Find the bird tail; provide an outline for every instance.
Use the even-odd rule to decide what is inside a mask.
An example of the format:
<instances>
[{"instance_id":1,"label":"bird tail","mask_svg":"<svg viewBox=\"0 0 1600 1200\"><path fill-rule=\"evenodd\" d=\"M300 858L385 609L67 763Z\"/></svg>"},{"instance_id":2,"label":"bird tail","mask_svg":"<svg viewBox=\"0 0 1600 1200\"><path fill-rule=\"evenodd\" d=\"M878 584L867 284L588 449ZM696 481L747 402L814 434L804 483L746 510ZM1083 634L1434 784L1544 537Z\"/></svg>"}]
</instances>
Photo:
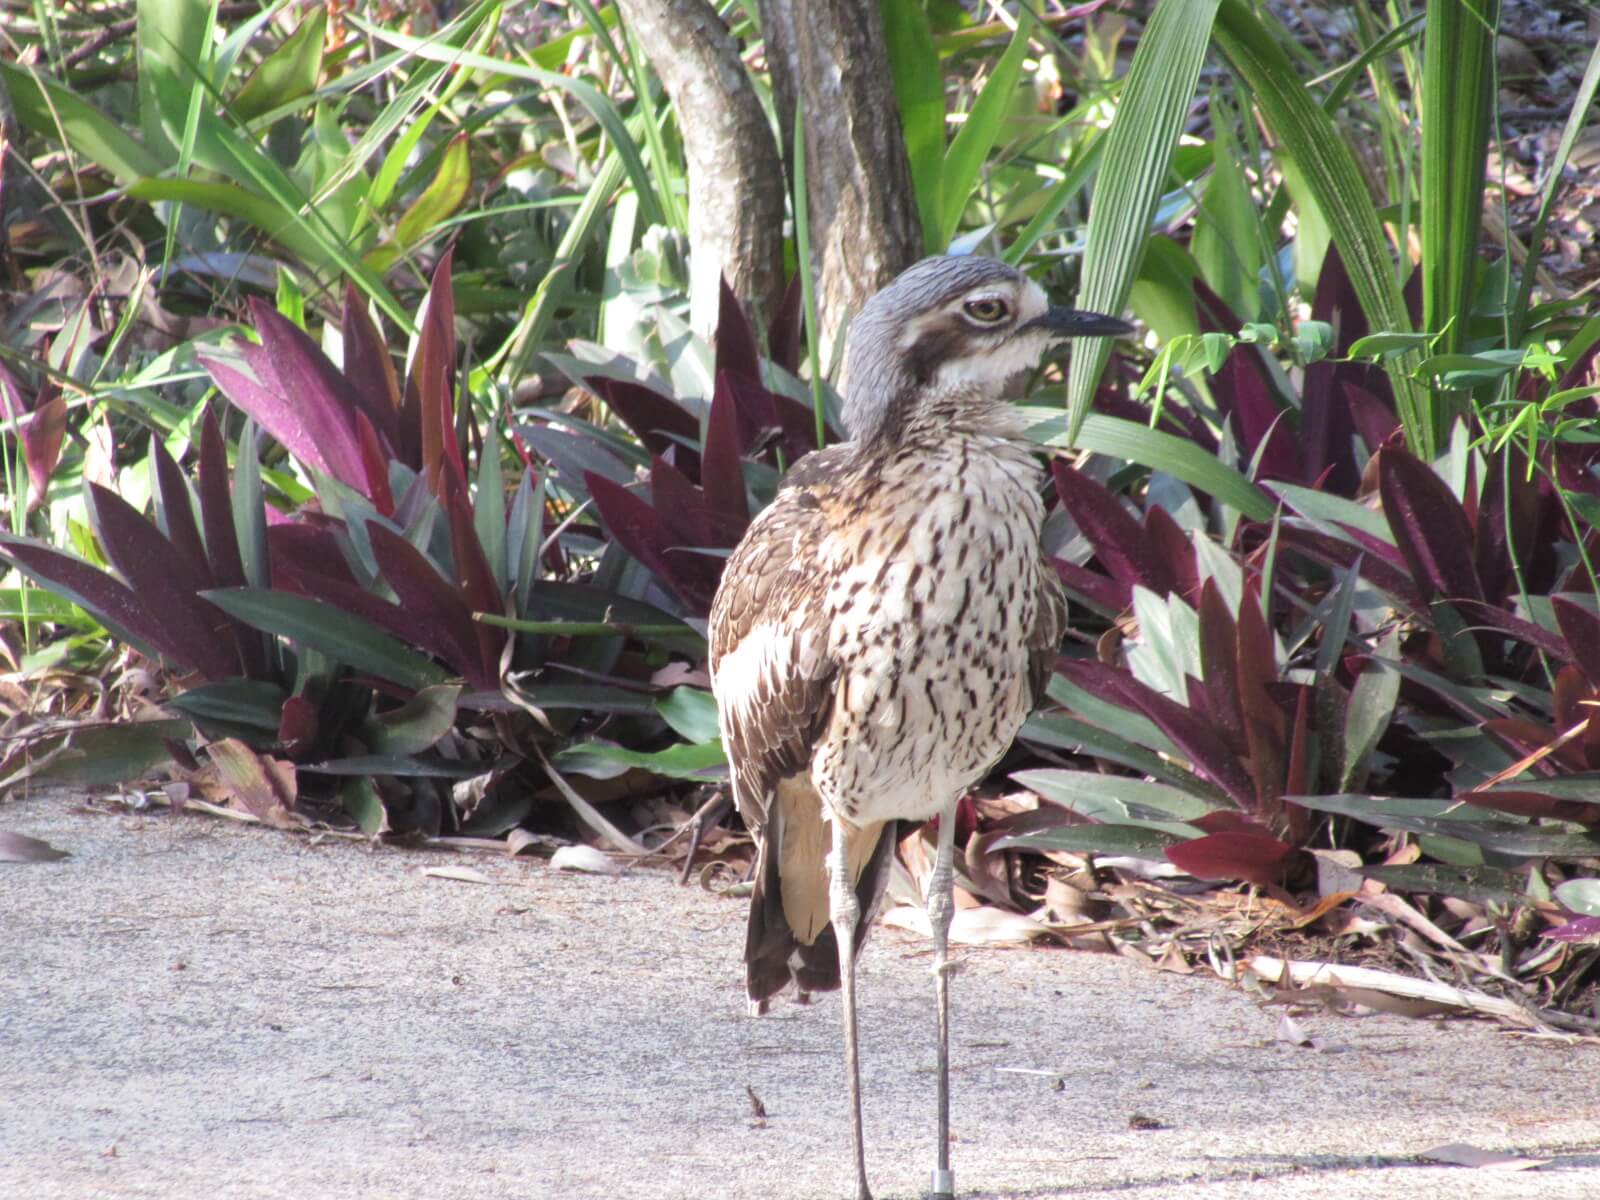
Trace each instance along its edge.
<instances>
[{"instance_id":1,"label":"bird tail","mask_svg":"<svg viewBox=\"0 0 1600 1200\"><path fill-rule=\"evenodd\" d=\"M804 992L838 989L841 980L837 941L829 920L827 856L831 843L820 796L803 774L780 780L760 844L748 921L746 951L748 997L757 1004L778 993L793 980ZM850 864L861 915L854 948L858 954L884 894L898 832L898 822L860 827L851 840Z\"/></svg>"}]
</instances>

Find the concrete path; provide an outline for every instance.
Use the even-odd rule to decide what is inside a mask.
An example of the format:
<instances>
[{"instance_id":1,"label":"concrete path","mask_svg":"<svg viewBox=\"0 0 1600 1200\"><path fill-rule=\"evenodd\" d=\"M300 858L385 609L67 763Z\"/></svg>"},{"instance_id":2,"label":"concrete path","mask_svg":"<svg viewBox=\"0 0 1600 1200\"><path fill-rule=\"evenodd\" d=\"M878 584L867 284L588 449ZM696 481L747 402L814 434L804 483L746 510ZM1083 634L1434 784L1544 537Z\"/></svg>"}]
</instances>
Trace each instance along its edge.
<instances>
[{"instance_id":1,"label":"concrete path","mask_svg":"<svg viewBox=\"0 0 1600 1200\"><path fill-rule=\"evenodd\" d=\"M836 998L748 1019L739 985L743 906L643 870L614 879L558 874L541 862L402 851L251 829L200 815L92 813L54 799L0 803L0 829L44 838L72 856L57 863L0 866L0 1198L321 1199L839 1198L850 1193ZM1300 1022L1327 1047L1299 1049L1276 1037L1279 1013L1214 980L1158 974L1106 955L1016 949L967 951L954 987L954 1163L962 1197L1231 1198L1600 1198L1600 1050L1517 1037L1482 1023L1312 1016ZM869 1168L879 1200L916 1196L932 1163L932 988L920 939L879 928L864 954L861 979ZM1529 1172L1427 1165L1417 1154L1452 1141L1553 1160ZM472 865L489 885L424 876L429 867Z\"/></svg>"}]
</instances>

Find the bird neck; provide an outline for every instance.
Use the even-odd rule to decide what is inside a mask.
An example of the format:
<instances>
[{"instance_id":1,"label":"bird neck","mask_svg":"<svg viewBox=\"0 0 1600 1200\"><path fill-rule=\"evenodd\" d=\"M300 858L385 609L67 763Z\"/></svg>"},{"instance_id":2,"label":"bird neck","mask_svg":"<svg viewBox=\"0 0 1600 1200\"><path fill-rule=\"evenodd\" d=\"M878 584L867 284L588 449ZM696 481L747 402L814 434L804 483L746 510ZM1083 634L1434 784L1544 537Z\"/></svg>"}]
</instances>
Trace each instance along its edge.
<instances>
[{"instance_id":1,"label":"bird neck","mask_svg":"<svg viewBox=\"0 0 1600 1200\"><path fill-rule=\"evenodd\" d=\"M1007 399L976 388L965 387L937 391L915 390L884 409L888 419L863 432L856 441L868 455L891 453L903 447L944 441L963 436L1032 450L1025 436L1027 422L1021 411Z\"/></svg>"}]
</instances>

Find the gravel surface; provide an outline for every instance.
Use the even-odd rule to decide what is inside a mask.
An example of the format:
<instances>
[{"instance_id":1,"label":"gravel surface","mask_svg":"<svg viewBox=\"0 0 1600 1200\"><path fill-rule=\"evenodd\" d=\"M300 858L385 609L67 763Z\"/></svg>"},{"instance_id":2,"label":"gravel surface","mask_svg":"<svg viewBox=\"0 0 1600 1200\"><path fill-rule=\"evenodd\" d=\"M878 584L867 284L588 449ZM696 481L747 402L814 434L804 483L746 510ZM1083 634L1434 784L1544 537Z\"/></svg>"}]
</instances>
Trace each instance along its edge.
<instances>
[{"instance_id":1,"label":"gravel surface","mask_svg":"<svg viewBox=\"0 0 1600 1200\"><path fill-rule=\"evenodd\" d=\"M44 1200L93 1197L212 1198L756 1198L847 1197L850 1188L836 997L747 1018L740 984L743 907L649 870L613 878L559 874L541 862L406 851L264 831L201 816L91 812L57 799L0 803L0 829L45 839L72 856L56 863L0 865L0 1196ZM1600 1196L1600 1049L1510 1035L1484 1023L1314 1014L1299 1021L1324 1049L1297 1048L1276 1036L1280 1013L1213 979L1163 974L1108 956L1049 949L965 949L954 989L953 1163L963 1198L996 1197L1503 1198ZM933 1161L932 988L923 941L894 929L875 930L860 969L869 1171L879 1200L918 1195ZM1428 1165L1421 1152L1455 1142L1552 1161L1526 1172ZM425 876L430 868L468 866L488 884Z\"/></svg>"}]
</instances>

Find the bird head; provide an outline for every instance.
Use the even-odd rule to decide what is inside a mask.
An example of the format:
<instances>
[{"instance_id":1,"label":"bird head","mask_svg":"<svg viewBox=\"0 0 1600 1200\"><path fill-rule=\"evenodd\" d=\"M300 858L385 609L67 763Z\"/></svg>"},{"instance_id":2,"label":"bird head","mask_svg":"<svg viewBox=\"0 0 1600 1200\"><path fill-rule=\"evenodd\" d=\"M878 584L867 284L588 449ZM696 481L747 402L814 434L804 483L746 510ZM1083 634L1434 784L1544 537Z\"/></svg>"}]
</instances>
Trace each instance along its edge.
<instances>
[{"instance_id":1,"label":"bird head","mask_svg":"<svg viewBox=\"0 0 1600 1200\"><path fill-rule=\"evenodd\" d=\"M975 256L937 256L914 264L871 298L851 324L845 364L844 422L853 440L867 442L893 437L923 410L966 400L981 403L1002 400L1017 377L1033 369L1051 346L1072 337L1120 335L1133 331L1128 323L1112 317L1050 305L1042 288L1017 269L995 259Z\"/></svg>"}]
</instances>

